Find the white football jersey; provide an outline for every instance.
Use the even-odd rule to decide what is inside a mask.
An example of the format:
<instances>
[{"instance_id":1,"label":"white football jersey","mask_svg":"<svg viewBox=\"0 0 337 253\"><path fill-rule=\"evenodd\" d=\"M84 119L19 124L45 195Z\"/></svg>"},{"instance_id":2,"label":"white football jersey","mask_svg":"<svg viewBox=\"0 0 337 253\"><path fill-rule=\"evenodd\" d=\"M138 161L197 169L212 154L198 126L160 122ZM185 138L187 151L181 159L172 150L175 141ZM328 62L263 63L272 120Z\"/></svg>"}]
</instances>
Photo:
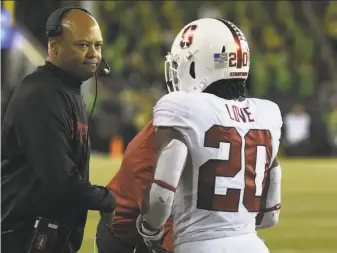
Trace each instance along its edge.
<instances>
[{"instance_id":1,"label":"white football jersey","mask_svg":"<svg viewBox=\"0 0 337 253\"><path fill-rule=\"evenodd\" d=\"M158 127L163 126L173 127L181 132L187 143L192 160L193 168L185 168L175 194L172 212L174 223L174 231L175 245L186 242L206 240L255 232L255 217L260 207L260 198L268 170L277 154L281 132L282 120L279 108L275 103L267 100L248 98L241 101L225 100L211 94L203 93L176 91L168 94L158 101L154 109L154 126Z\"/></svg>"}]
</instances>

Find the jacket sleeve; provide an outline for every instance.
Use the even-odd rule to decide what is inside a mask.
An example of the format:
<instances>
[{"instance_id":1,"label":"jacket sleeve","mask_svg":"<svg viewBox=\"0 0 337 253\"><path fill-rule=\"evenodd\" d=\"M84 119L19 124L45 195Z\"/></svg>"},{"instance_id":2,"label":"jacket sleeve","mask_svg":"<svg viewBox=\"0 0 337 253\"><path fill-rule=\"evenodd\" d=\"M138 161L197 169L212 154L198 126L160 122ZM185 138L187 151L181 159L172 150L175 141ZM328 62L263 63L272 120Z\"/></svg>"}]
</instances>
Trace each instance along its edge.
<instances>
[{"instance_id":1,"label":"jacket sleeve","mask_svg":"<svg viewBox=\"0 0 337 253\"><path fill-rule=\"evenodd\" d=\"M72 124L71 111L67 102L63 94L57 90L49 86L41 90L35 90L30 94L17 106L14 118L14 126L18 137L18 141L31 166L39 180L42 187L42 194L45 200L54 205L67 207L75 209L98 210L104 212L112 212L115 207L115 199L109 190L104 187L93 185L89 182L82 179L77 171L75 160L75 155L71 149L72 137Z\"/></svg>"}]
</instances>

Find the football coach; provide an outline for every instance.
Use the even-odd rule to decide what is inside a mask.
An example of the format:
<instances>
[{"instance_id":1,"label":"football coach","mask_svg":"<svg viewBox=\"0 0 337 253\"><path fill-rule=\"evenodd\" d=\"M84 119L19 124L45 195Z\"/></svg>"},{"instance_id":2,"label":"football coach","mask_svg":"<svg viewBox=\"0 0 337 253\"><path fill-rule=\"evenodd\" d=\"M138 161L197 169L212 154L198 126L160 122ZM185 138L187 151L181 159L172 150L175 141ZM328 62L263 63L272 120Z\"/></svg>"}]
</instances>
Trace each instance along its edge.
<instances>
[{"instance_id":1,"label":"football coach","mask_svg":"<svg viewBox=\"0 0 337 253\"><path fill-rule=\"evenodd\" d=\"M48 39L48 57L44 65L37 68L36 71L26 76L14 92L4 117L1 135L1 210L2 208L1 225L2 252L11 253L70 253L77 252L81 247L88 210L98 210L108 226L112 224L115 200L110 191L105 187L93 185L89 182L90 143L88 129L90 125L81 93L81 84L95 75L97 81L96 72L100 63L106 63L102 58L101 50L103 41L100 28L94 17L84 9L73 7L57 9L49 16L46 26L46 32Z\"/></svg>"}]
</instances>

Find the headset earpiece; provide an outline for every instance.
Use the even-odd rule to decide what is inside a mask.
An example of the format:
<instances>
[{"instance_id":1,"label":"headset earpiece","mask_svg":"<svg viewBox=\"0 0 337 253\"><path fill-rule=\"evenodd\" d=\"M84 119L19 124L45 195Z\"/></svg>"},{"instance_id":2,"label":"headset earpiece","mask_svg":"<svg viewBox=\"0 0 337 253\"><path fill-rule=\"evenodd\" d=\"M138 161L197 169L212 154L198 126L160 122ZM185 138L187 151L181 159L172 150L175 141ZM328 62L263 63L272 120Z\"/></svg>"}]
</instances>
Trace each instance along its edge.
<instances>
[{"instance_id":1,"label":"headset earpiece","mask_svg":"<svg viewBox=\"0 0 337 253\"><path fill-rule=\"evenodd\" d=\"M60 23L61 19L68 11L73 10L75 9L80 10L92 16L90 12L89 12L85 9L78 7L62 7L64 8L60 8L51 13L49 17L48 18L46 25L46 36L49 37L57 37L62 35L62 27Z\"/></svg>"}]
</instances>

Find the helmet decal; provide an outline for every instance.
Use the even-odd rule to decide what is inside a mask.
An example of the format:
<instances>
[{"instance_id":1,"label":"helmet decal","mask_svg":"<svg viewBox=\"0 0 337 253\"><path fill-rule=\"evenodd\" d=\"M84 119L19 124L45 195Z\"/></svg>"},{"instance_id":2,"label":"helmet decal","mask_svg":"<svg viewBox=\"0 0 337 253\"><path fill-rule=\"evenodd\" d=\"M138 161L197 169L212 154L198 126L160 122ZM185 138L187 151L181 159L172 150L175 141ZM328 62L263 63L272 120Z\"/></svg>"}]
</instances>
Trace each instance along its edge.
<instances>
[{"instance_id":1,"label":"helmet decal","mask_svg":"<svg viewBox=\"0 0 337 253\"><path fill-rule=\"evenodd\" d=\"M181 48L185 49L189 47L190 47L191 43L192 44L195 31L197 27L197 25L191 25L187 27L186 28L182 34L180 44Z\"/></svg>"},{"instance_id":2,"label":"helmet decal","mask_svg":"<svg viewBox=\"0 0 337 253\"><path fill-rule=\"evenodd\" d=\"M216 19L218 20L224 24L225 24L232 34L235 42L237 46L236 48L236 52L230 53L229 54L229 67L235 67L238 69L243 68L241 67L247 65L247 54L243 55L241 41L247 41L244 35L238 27L232 23L226 20L220 19Z\"/></svg>"}]
</instances>

